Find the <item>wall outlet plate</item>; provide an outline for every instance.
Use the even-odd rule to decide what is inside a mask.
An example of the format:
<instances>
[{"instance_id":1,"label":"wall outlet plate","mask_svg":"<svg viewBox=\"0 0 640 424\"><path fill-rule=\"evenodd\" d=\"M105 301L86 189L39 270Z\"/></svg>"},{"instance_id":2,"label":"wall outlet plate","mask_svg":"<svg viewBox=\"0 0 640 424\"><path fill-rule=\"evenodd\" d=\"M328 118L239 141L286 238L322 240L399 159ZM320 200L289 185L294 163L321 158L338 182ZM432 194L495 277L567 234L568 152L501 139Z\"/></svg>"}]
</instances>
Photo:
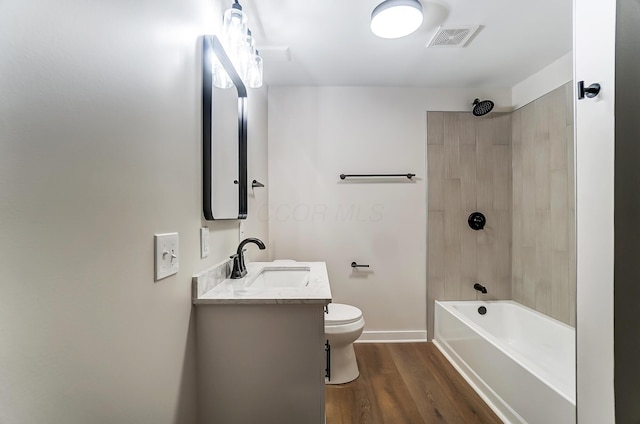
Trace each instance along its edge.
<instances>
[{"instance_id":1,"label":"wall outlet plate","mask_svg":"<svg viewBox=\"0 0 640 424\"><path fill-rule=\"evenodd\" d=\"M155 248L155 281L158 281L169 276L177 273L179 268L179 254L178 233L167 233L163 234L154 234Z\"/></svg>"},{"instance_id":2,"label":"wall outlet plate","mask_svg":"<svg viewBox=\"0 0 640 424\"><path fill-rule=\"evenodd\" d=\"M239 239L242 240L245 238L245 228L244 221L240 221L239 224Z\"/></svg>"},{"instance_id":3,"label":"wall outlet plate","mask_svg":"<svg viewBox=\"0 0 640 424\"><path fill-rule=\"evenodd\" d=\"M208 257L209 253L209 231L208 227L202 227L200 230L201 258L205 258Z\"/></svg>"}]
</instances>

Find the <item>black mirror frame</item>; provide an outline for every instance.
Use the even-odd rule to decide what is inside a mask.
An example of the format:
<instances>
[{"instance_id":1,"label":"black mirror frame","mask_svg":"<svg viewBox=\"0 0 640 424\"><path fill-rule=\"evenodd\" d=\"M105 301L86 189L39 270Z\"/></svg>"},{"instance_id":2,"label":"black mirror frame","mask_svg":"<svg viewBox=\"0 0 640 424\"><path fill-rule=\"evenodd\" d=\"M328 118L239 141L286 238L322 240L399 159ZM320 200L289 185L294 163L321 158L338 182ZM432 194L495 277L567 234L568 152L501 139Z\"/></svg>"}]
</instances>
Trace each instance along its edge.
<instances>
[{"instance_id":1,"label":"black mirror frame","mask_svg":"<svg viewBox=\"0 0 640 424\"><path fill-rule=\"evenodd\" d=\"M202 108L203 114L202 118L203 130L203 213L206 220L221 220L246 219L248 208L247 147L247 89L224 49L219 39L214 35L203 35L202 73ZM237 180L239 187L239 205L237 218L217 218L213 217L212 198L212 99L213 92L212 69L212 55L215 55L231 79L237 91L238 97L238 146L239 174Z\"/></svg>"}]
</instances>

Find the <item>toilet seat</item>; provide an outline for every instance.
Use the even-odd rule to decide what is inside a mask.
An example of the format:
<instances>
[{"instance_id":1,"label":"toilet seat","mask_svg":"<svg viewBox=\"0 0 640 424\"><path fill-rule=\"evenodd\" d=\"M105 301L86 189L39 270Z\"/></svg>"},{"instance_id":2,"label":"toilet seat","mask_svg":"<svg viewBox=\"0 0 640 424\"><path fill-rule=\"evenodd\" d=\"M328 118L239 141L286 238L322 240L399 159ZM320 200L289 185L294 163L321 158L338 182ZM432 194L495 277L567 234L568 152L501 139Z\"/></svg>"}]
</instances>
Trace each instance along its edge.
<instances>
[{"instance_id":1,"label":"toilet seat","mask_svg":"<svg viewBox=\"0 0 640 424\"><path fill-rule=\"evenodd\" d=\"M328 304L328 312L325 316L325 325L343 325L353 323L359 321L362 317L362 311L356 307L349 305L334 303Z\"/></svg>"}]
</instances>

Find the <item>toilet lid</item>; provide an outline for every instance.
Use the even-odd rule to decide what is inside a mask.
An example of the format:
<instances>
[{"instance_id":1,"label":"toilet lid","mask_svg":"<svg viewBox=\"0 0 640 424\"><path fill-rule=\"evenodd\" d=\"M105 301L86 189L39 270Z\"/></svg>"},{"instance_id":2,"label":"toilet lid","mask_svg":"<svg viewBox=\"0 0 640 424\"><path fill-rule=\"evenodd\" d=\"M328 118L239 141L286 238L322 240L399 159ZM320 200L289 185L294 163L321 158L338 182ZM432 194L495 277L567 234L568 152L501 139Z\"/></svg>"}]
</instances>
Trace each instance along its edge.
<instances>
[{"instance_id":1,"label":"toilet lid","mask_svg":"<svg viewBox=\"0 0 640 424\"><path fill-rule=\"evenodd\" d=\"M325 316L325 323L331 325L346 324L354 322L359 320L362 316L361 310L356 307L349 305L334 303L328 304L328 312Z\"/></svg>"}]
</instances>

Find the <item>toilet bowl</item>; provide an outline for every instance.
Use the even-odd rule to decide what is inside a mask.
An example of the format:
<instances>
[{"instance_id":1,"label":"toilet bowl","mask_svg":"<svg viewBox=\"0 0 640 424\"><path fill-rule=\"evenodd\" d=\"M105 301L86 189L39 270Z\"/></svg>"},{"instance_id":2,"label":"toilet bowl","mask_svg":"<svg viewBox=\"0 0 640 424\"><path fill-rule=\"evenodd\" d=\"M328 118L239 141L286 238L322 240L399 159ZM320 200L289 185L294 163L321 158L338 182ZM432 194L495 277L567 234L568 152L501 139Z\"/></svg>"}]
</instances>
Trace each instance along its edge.
<instances>
[{"instance_id":1,"label":"toilet bowl","mask_svg":"<svg viewBox=\"0 0 640 424\"><path fill-rule=\"evenodd\" d=\"M353 346L353 342L359 338L363 331L365 323L361 310L353 306L342 304L332 303L328 305L328 313L325 314L325 337L330 345L329 352L327 376L325 378L325 384L341 384L349 382L356 379L359 375L358 367Z\"/></svg>"}]
</instances>

